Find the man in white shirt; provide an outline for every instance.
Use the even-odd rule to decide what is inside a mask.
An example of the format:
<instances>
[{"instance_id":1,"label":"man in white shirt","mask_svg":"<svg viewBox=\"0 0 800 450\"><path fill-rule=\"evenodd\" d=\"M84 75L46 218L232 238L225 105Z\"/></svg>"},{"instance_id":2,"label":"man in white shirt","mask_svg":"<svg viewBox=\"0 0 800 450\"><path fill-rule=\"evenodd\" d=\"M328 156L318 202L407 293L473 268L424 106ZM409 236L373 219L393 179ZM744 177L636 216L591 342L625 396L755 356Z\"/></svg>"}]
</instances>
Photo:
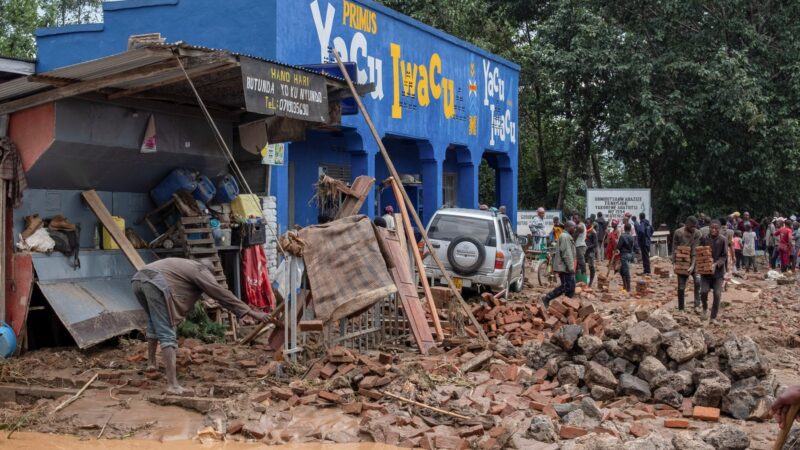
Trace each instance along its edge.
<instances>
[{"instance_id":1,"label":"man in white shirt","mask_svg":"<svg viewBox=\"0 0 800 450\"><path fill-rule=\"evenodd\" d=\"M534 238L534 250L540 250L543 248L545 240L547 236L545 221L544 222L545 214L545 209L541 207L537 209L537 215L533 217L533 218L529 224L529 228Z\"/></svg>"},{"instance_id":2,"label":"man in white shirt","mask_svg":"<svg viewBox=\"0 0 800 450\"><path fill-rule=\"evenodd\" d=\"M393 208L391 205L387 205L384 209L384 215L381 217L386 221L387 229L392 230L396 230L396 225Z\"/></svg>"}]
</instances>

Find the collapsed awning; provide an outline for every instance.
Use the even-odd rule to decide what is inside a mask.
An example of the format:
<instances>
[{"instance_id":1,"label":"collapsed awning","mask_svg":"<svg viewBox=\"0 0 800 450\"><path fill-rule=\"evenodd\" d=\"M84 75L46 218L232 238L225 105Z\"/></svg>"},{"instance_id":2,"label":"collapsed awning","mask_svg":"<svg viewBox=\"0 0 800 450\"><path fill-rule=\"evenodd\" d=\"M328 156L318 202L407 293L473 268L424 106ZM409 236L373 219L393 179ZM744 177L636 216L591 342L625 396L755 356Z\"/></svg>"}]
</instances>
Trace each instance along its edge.
<instances>
[{"instance_id":1,"label":"collapsed awning","mask_svg":"<svg viewBox=\"0 0 800 450\"><path fill-rule=\"evenodd\" d=\"M147 315L134 296L130 283L134 270L121 251L87 251L80 254L81 268L75 271L68 263L68 259L59 253L54 253L49 256L42 254L33 254L33 264L38 280L37 284L46 299L77 344L79 348L84 349L114 337L127 334L134 330L144 330L147 322ZM139 251L147 264L157 259L150 251Z\"/></svg>"},{"instance_id":2,"label":"collapsed awning","mask_svg":"<svg viewBox=\"0 0 800 450\"><path fill-rule=\"evenodd\" d=\"M338 124L341 116L340 100L351 97L345 80L327 72L314 70L223 50L189 45L185 43L166 44L154 43L113 55L21 78L0 84L0 115L6 114L63 99L78 96L89 96L115 102L154 102L163 104L197 106L196 98L186 79L186 73L191 78L205 104L211 111L228 116L232 120L244 122L272 117L303 122L311 126L325 127ZM362 95L374 89L374 85L361 85L357 88Z\"/></svg>"}]
</instances>

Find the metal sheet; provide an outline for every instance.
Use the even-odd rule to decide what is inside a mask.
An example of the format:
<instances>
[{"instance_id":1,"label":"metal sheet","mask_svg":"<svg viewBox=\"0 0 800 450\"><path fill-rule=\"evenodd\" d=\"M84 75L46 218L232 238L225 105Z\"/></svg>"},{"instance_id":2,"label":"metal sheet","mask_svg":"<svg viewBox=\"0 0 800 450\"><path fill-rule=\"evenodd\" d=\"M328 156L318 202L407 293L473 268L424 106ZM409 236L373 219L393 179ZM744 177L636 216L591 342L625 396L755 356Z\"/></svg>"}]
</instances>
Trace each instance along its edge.
<instances>
[{"instance_id":1,"label":"metal sheet","mask_svg":"<svg viewBox=\"0 0 800 450\"><path fill-rule=\"evenodd\" d=\"M77 344L79 348L84 349L109 339L138 329L143 330L146 325L147 315L136 299L130 287L130 279L135 271L122 253L118 251L91 251L81 253L81 268L73 271L64 256L56 253L50 256L38 254L33 257L33 264L39 280L37 284L55 312ZM140 251L141 256L147 263L156 259L152 252Z\"/></svg>"}]
</instances>

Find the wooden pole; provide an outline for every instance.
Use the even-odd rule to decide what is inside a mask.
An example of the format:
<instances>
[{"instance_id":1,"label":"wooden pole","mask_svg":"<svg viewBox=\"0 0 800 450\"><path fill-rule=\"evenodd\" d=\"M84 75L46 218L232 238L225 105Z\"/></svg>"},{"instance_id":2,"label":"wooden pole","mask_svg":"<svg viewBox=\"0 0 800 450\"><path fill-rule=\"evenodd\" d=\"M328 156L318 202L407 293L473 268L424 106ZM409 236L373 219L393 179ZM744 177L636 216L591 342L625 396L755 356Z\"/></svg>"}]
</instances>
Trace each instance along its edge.
<instances>
[{"instance_id":1,"label":"wooden pole","mask_svg":"<svg viewBox=\"0 0 800 450\"><path fill-rule=\"evenodd\" d=\"M781 424L781 428L777 439L773 448L773 450L781 450L784 446L791 430L793 424L800 410L800 403L796 403L791 405L784 419L784 423Z\"/></svg>"},{"instance_id":2,"label":"wooden pole","mask_svg":"<svg viewBox=\"0 0 800 450\"><path fill-rule=\"evenodd\" d=\"M56 407L53 411L53 413L57 412L64 408L78 399L89 386L98 378L99 374L95 374L75 395L69 398Z\"/></svg>"},{"instance_id":3,"label":"wooden pole","mask_svg":"<svg viewBox=\"0 0 800 450\"><path fill-rule=\"evenodd\" d=\"M462 420L466 420L470 419L470 417L462 415L455 413L431 406L409 399L402 397L386 391L380 391L380 393L384 395L397 400L433 411L442 414Z\"/></svg>"},{"instance_id":4,"label":"wooden pole","mask_svg":"<svg viewBox=\"0 0 800 450\"><path fill-rule=\"evenodd\" d=\"M455 286L444 265L429 241L424 225L415 210L412 202L404 188L400 192L422 236L423 240L428 248L431 256L447 282L449 287L453 293L473 325L482 341L487 342L489 341L481 325L474 316L461 295L461 292ZM389 171L390 175L396 180L400 180L400 177L383 143L381 138L352 81L342 61L338 52L335 48L330 48L357 104L376 142Z\"/></svg>"},{"instance_id":5,"label":"wooden pole","mask_svg":"<svg viewBox=\"0 0 800 450\"><path fill-rule=\"evenodd\" d=\"M402 200L402 195L396 179L390 177L389 182L397 200L403 222L405 233L413 253L417 268L431 314L437 336L436 339L441 342L443 339L443 331L438 313L432 295L430 287L425 271L425 267L421 256L419 252L415 247L413 230L405 203ZM399 224L395 225L399 228Z\"/></svg>"}]
</instances>

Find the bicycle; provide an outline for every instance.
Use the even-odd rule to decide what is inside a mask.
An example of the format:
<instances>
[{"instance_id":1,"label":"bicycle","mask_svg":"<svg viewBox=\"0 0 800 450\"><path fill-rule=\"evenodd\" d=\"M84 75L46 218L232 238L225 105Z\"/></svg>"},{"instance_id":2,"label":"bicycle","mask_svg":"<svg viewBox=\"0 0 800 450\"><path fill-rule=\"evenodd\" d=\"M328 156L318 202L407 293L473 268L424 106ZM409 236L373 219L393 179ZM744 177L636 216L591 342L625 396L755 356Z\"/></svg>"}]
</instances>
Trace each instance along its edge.
<instances>
[{"instance_id":1,"label":"bicycle","mask_svg":"<svg viewBox=\"0 0 800 450\"><path fill-rule=\"evenodd\" d=\"M553 271L553 262L555 251L555 246L551 246L545 251L535 251L531 252L535 255L536 262L534 266L534 271L537 275L538 282L541 287L551 287L559 283L557 273ZM539 258L546 253L546 255L544 259Z\"/></svg>"}]
</instances>

